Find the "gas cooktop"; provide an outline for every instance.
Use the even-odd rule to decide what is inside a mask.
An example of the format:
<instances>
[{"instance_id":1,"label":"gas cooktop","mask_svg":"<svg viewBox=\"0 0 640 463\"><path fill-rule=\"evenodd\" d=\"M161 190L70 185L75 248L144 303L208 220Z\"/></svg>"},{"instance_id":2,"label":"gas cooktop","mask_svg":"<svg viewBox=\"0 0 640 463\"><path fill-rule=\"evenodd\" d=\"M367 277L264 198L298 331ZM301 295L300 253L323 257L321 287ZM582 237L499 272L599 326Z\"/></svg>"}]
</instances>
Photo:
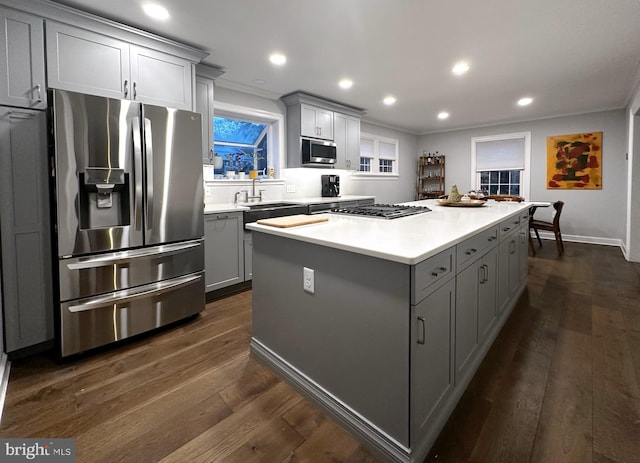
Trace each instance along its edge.
<instances>
[{"instance_id":1,"label":"gas cooktop","mask_svg":"<svg viewBox=\"0 0 640 463\"><path fill-rule=\"evenodd\" d=\"M372 205L360 206L337 208L331 209L332 213L363 216L372 217L376 217L388 219L393 219L424 213L431 211L428 207L420 206L413 206L386 204L374 204Z\"/></svg>"}]
</instances>

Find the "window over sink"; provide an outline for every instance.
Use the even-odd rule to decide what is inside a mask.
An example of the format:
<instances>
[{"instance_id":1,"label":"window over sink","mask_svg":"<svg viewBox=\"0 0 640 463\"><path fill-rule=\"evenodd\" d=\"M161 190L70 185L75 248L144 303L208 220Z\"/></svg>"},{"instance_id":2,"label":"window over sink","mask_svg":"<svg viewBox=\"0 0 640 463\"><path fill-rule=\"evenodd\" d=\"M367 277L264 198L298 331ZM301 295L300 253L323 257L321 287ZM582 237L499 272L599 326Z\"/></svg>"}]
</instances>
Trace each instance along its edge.
<instances>
[{"instance_id":1,"label":"window over sink","mask_svg":"<svg viewBox=\"0 0 640 463\"><path fill-rule=\"evenodd\" d=\"M247 174L252 170L257 170L260 178L270 178L270 168L274 168L275 178L279 177L280 170L284 165L284 153L283 149L284 131L284 118L282 114L272 113L248 107L221 102L216 102L214 107L215 115L212 120L214 137L214 155L213 160L215 180L234 178L241 179L241 173ZM243 176L248 179L248 175Z\"/></svg>"}]
</instances>

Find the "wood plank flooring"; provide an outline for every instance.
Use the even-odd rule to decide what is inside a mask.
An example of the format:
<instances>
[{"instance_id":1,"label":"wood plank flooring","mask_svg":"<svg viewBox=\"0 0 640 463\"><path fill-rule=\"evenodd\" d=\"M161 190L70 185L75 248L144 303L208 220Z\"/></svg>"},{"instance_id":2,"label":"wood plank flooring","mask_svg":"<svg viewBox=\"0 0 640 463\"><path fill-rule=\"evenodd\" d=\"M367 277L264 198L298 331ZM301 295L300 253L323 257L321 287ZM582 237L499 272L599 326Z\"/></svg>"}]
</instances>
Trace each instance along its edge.
<instances>
[{"instance_id":1,"label":"wood plank flooring","mask_svg":"<svg viewBox=\"0 0 640 463\"><path fill-rule=\"evenodd\" d=\"M66 362L45 354L13 362L5 407L0 426L0 437L76 437L77 463L116 462L253 462L278 463L323 462L380 463L378 458L247 354L251 332L251 290L210 303L200 316L160 332ZM565 256L558 259L552 242L546 241L535 257L530 257L528 287L433 447L425 462L521 463L525 462L640 463L640 265L626 262L618 248L567 243Z\"/></svg>"}]
</instances>

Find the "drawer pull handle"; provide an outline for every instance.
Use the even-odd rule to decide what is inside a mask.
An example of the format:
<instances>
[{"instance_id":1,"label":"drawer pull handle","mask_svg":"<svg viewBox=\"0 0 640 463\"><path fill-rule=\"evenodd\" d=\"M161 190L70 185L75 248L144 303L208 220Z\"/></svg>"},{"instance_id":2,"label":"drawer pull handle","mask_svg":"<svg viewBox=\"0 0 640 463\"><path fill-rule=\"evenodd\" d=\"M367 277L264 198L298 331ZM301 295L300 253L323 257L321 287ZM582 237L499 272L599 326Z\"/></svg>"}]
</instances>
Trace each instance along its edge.
<instances>
[{"instance_id":1,"label":"drawer pull handle","mask_svg":"<svg viewBox=\"0 0 640 463\"><path fill-rule=\"evenodd\" d=\"M505 232L509 231L511 227L507 227L503 228L503 231Z\"/></svg>"},{"instance_id":2,"label":"drawer pull handle","mask_svg":"<svg viewBox=\"0 0 640 463\"><path fill-rule=\"evenodd\" d=\"M437 277L446 272L448 269L444 267L440 267L440 268L432 272L431 274L433 277Z\"/></svg>"},{"instance_id":3,"label":"drawer pull handle","mask_svg":"<svg viewBox=\"0 0 640 463\"><path fill-rule=\"evenodd\" d=\"M425 321L424 317L417 317L418 323L420 326L419 333L417 341L418 344L425 344Z\"/></svg>"},{"instance_id":4,"label":"drawer pull handle","mask_svg":"<svg viewBox=\"0 0 640 463\"><path fill-rule=\"evenodd\" d=\"M497 239L496 238L495 236L490 236L488 239L489 242L491 242Z\"/></svg>"},{"instance_id":5,"label":"drawer pull handle","mask_svg":"<svg viewBox=\"0 0 640 463\"><path fill-rule=\"evenodd\" d=\"M473 249L470 249L466 251L466 255L471 255L477 252L477 249L471 248Z\"/></svg>"}]
</instances>

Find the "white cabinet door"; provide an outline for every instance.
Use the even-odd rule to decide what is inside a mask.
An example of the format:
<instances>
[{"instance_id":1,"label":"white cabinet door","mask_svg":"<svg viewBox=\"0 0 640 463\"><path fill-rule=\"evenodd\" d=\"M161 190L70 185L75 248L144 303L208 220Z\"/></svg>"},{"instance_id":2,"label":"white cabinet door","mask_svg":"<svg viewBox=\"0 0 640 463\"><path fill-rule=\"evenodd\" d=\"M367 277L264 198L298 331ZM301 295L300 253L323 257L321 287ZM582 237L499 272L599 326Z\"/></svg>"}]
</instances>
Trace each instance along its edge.
<instances>
[{"instance_id":1,"label":"white cabinet door","mask_svg":"<svg viewBox=\"0 0 640 463\"><path fill-rule=\"evenodd\" d=\"M205 271L206 291L211 291L223 288L244 281L244 251L243 228L243 218L242 213L227 213L223 214L211 214L205 215Z\"/></svg>"},{"instance_id":2,"label":"white cabinet door","mask_svg":"<svg viewBox=\"0 0 640 463\"><path fill-rule=\"evenodd\" d=\"M46 22L47 53L47 74L49 87L113 98L129 98L131 85L130 76L129 44L103 35L53 22Z\"/></svg>"},{"instance_id":3,"label":"white cabinet door","mask_svg":"<svg viewBox=\"0 0 640 463\"><path fill-rule=\"evenodd\" d=\"M26 14L0 8L0 76L6 76L6 79L0 79L2 83L0 90L0 104L35 109L46 109L47 101L45 82L44 55L43 23L42 19Z\"/></svg>"},{"instance_id":4,"label":"white cabinet door","mask_svg":"<svg viewBox=\"0 0 640 463\"><path fill-rule=\"evenodd\" d=\"M192 110L192 63L185 59L131 44L130 48L131 94L131 99L145 103L186 110Z\"/></svg>"}]
</instances>

